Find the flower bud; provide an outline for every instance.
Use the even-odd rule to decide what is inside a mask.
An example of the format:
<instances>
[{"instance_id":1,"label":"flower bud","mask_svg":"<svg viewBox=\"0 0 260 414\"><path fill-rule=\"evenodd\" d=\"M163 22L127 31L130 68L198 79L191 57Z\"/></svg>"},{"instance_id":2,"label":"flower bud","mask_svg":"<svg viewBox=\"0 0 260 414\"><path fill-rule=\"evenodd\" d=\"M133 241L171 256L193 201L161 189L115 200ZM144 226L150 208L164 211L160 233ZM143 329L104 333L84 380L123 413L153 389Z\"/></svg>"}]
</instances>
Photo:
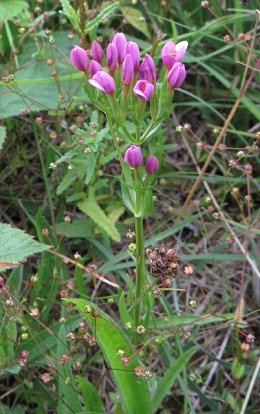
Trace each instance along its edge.
<instances>
[{"instance_id":1,"label":"flower bud","mask_svg":"<svg viewBox=\"0 0 260 414\"><path fill-rule=\"evenodd\" d=\"M134 67L132 58L130 54L126 54L125 58L122 65L122 82L127 85L129 85L133 82L134 78Z\"/></svg>"},{"instance_id":2,"label":"flower bud","mask_svg":"<svg viewBox=\"0 0 260 414\"><path fill-rule=\"evenodd\" d=\"M131 55L134 67L134 71L137 71L139 67L140 61L140 51L138 46L136 42L131 41L127 43L126 48L126 54L130 54Z\"/></svg>"},{"instance_id":3,"label":"flower bud","mask_svg":"<svg viewBox=\"0 0 260 414\"><path fill-rule=\"evenodd\" d=\"M188 42L186 41L179 42L179 43L175 45L171 40L166 43L162 49L161 56L163 63L167 68L169 70L170 70L175 62L180 62L183 58L185 56L186 50L188 46Z\"/></svg>"},{"instance_id":4,"label":"flower bud","mask_svg":"<svg viewBox=\"0 0 260 414\"><path fill-rule=\"evenodd\" d=\"M84 49L78 46L74 46L70 53L70 58L71 64L75 65L78 70L81 71L85 72L88 68L89 64L89 61L87 53Z\"/></svg>"},{"instance_id":5,"label":"flower bud","mask_svg":"<svg viewBox=\"0 0 260 414\"><path fill-rule=\"evenodd\" d=\"M116 47L118 52L118 62L121 63L122 63L125 57L126 53L126 47L127 41L125 35L122 33L118 33L113 37L112 42Z\"/></svg>"},{"instance_id":6,"label":"flower bud","mask_svg":"<svg viewBox=\"0 0 260 414\"><path fill-rule=\"evenodd\" d=\"M167 80L169 85L171 89L175 89L180 87L184 81L186 77L186 72L185 65L184 65L179 62L177 62L173 64L172 68L169 72L167 76Z\"/></svg>"},{"instance_id":7,"label":"flower bud","mask_svg":"<svg viewBox=\"0 0 260 414\"><path fill-rule=\"evenodd\" d=\"M91 77L93 77L94 74L99 71L103 71L103 69L101 65L95 60L91 60L89 64L88 71Z\"/></svg>"},{"instance_id":8,"label":"flower bud","mask_svg":"<svg viewBox=\"0 0 260 414\"><path fill-rule=\"evenodd\" d=\"M140 147L133 145L131 145L127 150L124 157L124 161L128 164L133 168L139 168L143 163L143 158L142 153Z\"/></svg>"},{"instance_id":9,"label":"flower bud","mask_svg":"<svg viewBox=\"0 0 260 414\"><path fill-rule=\"evenodd\" d=\"M146 80L139 80L135 85L133 89L133 92L135 96L143 101L147 102L148 101L151 99L154 93L154 85Z\"/></svg>"},{"instance_id":10,"label":"flower bud","mask_svg":"<svg viewBox=\"0 0 260 414\"><path fill-rule=\"evenodd\" d=\"M103 50L99 43L96 41L95 40L92 44L91 52L92 58L100 64L101 64L103 57Z\"/></svg>"},{"instance_id":11,"label":"flower bud","mask_svg":"<svg viewBox=\"0 0 260 414\"><path fill-rule=\"evenodd\" d=\"M147 158L145 166L146 170L148 174L154 174L159 168L159 162L156 156L151 156Z\"/></svg>"},{"instance_id":12,"label":"flower bud","mask_svg":"<svg viewBox=\"0 0 260 414\"><path fill-rule=\"evenodd\" d=\"M118 52L116 46L112 43L110 43L107 48L107 58L106 62L107 66L111 72L113 72L117 69L118 65Z\"/></svg>"},{"instance_id":13,"label":"flower bud","mask_svg":"<svg viewBox=\"0 0 260 414\"><path fill-rule=\"evenodd\" d=\"M140 66L139 72L140 76L140 79L148 80L147 81L152 83L156 81L156 71L154 61L152 57L148 54L146 54L145 57Z\"/></svg>"},{"instance_id":14,"label":"flower bud","mask_svg":"<svg viewBox=\"0 0 260 414\"><path fill-rule=\"evenodd\" d=\"M90 84L95 87L107 94L109 94L109 95L114 93L116 88L114 79L107 73L103 71L99 71L94 74L94 76L89 81Z\"/></svg>"}]
</instances>

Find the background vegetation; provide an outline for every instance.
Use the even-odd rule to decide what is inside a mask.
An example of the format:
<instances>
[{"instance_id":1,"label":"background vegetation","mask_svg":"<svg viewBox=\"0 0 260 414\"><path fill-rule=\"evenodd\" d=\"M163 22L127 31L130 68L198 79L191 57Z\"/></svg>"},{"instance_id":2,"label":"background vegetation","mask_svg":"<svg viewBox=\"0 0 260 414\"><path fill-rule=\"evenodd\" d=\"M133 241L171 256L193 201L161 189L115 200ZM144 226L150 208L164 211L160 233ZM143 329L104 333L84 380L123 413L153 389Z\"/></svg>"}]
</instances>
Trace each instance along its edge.
<instances>
[{"instance_id":1,"label":"background vegetation","mask_svg":"<svg viewBox=\"0 0 260 414\"><path fill-rule=\"evenodd\" d=\"M260 303L259 240L259 133L260 129L259 92L259 15L256 11L258 1L214 0L207 2L162 0L105 2L89 1L79 20L71 7L78 11L84 2L48 1L1 0L0 5L0 74L0 128L1 160L0 217L2 222L26 231L42 243L53 246L51 250L35 245L19 257L19 249L25 248L19 232L15 246L7 242L11 227L0 228L0 264L8 260L10 266L37 250L43 252L24 261L23 265L3 272L0 281L0 359L1 381L0 414L37 413L149 413L148 394L152 399L152 413L259 413L259 307ZM120 350L124 348L126 354L130 303L134 280L134 258L128 250L127 234L133 223L121 200L119 177L120 169L104 117L93 108L84 94L82 75L69 64L69 53L74 44L84 43L87 48L97 37L105 48L115 31L121 31L139 44L143 54L151 51L158 63L163 40L189 40L189 47L185 62L188 73L184 88L176 92L175 106L168 123L155 134L153 152L160 160L154 216L145 220L145 247L155 247L163 243L169 248L178 245L182 261L180 278L158 298L150 291L149 298L151 318L140 346L135 348L130 364L122 364ZM140 380L135 371L140 356L146 375ZM84 305L90 302L97 305L100 313L97 319L94 304L88 314ZM81 199L93 195L92 204L82 206ZM112 287L96 278L100 275L112 281ZM72 300L79 297L88 302L77 302L77 310Z\"/></svg>"}]
</instances>

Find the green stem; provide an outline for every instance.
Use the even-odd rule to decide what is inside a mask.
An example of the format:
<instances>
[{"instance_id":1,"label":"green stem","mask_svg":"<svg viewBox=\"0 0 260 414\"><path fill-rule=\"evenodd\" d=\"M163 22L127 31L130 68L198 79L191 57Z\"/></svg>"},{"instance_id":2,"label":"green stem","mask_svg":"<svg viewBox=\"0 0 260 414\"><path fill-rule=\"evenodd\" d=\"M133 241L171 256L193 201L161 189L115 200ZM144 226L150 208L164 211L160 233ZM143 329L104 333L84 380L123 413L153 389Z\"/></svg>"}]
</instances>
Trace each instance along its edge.
<instances>
[{"instance_id":1,"label":"green stem","mask_svg":"<svg viewBox=\"0 0 260 414\"><path fill-rule=\"evenodd\" d=\"M141 310L142 294L144 289L145 281L145 262L144 245L143 222L143 217L135 217L135 222L136 244L136 296L135 319L135 323L136 327L140 325L141 314Z\"/></svg>"}]
</instances>

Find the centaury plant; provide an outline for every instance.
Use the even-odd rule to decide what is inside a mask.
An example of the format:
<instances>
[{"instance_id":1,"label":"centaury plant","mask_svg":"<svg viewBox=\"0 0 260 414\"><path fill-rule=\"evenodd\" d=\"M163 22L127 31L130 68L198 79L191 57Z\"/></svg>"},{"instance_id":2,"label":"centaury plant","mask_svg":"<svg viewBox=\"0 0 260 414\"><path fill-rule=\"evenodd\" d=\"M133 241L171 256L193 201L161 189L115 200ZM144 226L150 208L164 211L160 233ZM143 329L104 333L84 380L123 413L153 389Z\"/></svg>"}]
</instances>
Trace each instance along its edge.
<instances>
[{"instance_id":1,"label":"centaury plant","mask_svg":"<svg viewBox=\"0 0 260 414\"><path fill-rule=\"evenodd\" d=\"M85 90L91 102L101 111L105 114L121 166L122 171L121 184L123 201L125 205L135 217L135 242L131 242L130 249L136 259L136 280L134 314L135 325L136 329L143 322L142 315L142 303L148 284L147 272L145 262L143 219L145 214L151 214L153 210L153 200L152 189L155 183L155 174L159 167L159 162L156 156L152 155L148 157L144 164L143 147L149 144L149 152L152 153L153 143L152 138L162 123L170 114L173 103L174 90L182 85L186 77L185 65L181 63L185 55L188 45L188 41L183 41L175 45L172 41L168 41L162 49L161 56L163 64L161 70L157 70L153 57L147 53L141 61L138 44L132 41L128 41L123 33L117 33L107 47L105 57L102 48L98 41L93 42L91 49L91 61L83 48L76 46L72 49L70 56L71 62L80 71L86 74ZM165 258L161 258L161 271L158 276L163 284L169 283L169 277L176 276L176 270L177 264L175 252L169 251ZM150 254L150 259L159 260L156 254ZM171 268L171 272L164 272L167 267ZM128 147L124 154L124 147L121 143Z\"/></svg>"}]
</instances>

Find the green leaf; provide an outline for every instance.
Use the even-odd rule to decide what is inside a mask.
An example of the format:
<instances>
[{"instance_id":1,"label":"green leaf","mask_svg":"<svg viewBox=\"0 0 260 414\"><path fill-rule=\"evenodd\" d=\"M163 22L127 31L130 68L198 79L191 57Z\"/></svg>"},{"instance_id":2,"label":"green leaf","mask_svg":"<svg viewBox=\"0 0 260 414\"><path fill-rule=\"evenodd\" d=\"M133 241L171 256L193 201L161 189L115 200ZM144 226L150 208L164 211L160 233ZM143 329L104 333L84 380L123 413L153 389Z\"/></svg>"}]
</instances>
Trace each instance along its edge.
<instances>
[{"instance_id":1,"label":"green leaf","mask_svg":"<svg viewBox=\"0 0 260 414\"><path fill-rule=\"evenodd\" d=\"M152 404L154 412L157 412L165 397L170 394L170 391L173 385L176 378L187 363L193 355L197 350L197 347L192 347L187 351L180 356L169 368L162 379L159 382L152 401Z\"/></svg>"},{"instance_id":2,"label":"green leaf","mask_svg":"<svg viewBox=\"0 0 260 414\"><path fill-rule=\"evenodd\" d=\"M86 414L90 413L101 414L105 414L101 398L96 389L87 379L80 376L78 376L77 379L82 390L82 392L84 400L86 412Z\"/></svg>"},{"instance_id":3,"label":"green leaf","mask_svg":"<svg viewBox=\"0 0 260 414\"><path fill-rule=\"evenodd\" d=\"M28 4L26 1L20 0L1 0L0 5L0 21L6 21L11 19L15 16L18 16L23 10L28 8Z\"/></svg>"},{"instance_id":4,"label":"green leaf","mask_svg":"<svg viewBox=\"0 0 260 414\"><path fill-rule=\"evenodd\" d=\"M142 14L138 9L135 9L131 7L121 7L122 12L127 22L137 30L141 32L148 38L150 38L150 35L147 23L146 23Z\"/></svg>"},{"instance_id":5,"label":"green leaf","mask_svg":"<svg viewBox=\"0 0 260 414\"><path fill-rule=\"evenodd\" d=\"M64 302L75 304L86 320L93 325L95 324L95 329L96 337L105 358L110 368L118 390L120 394L121 401L127 414L135 414L140 413L151 414L153 411L151 405L149 387L148 382L142 377L136 377L133 371L136 366L141 366L135 351L132 347L130 342L120 327L100 309L88 301L79 299L65 299ZM116 353L120 349L124 350L126 356L132 357L131 358L125 370L120 361L120 356ZM94 319L90 313L83 312L86 305L98 311L100 316Z\"/></svg>"},{"instance_id":6,"label":"green leaf","mask_svg":"<svg viewBox=\"0 0 260 414\"><path fill-rule=\"evenodd\" d=\"M94 155L93 154L89 154L88 157L86 164L87 174L86 172L85 181L86 186L91 180L93 176L95 169L96 163L96 159Z\"/></svg>"},{"instance_id":7,"label":"green leaf","mask_svg":"<svg viewBox=\"0 0 260 414\"><path fill-rule=\"evenodd\" d=\"M29 235L20 229L14 228L7 224L0 223L0 263L1 269L9 267L7 263L1 263L2 262L18 262L31 255L37 253L47 250L51 248L49 245L41 244L36 241Z\"/></svg>"},{"instance_id":8,"label":"green leaf","mask_svg":"<svg viewBox=\"0 0 260 414\"><path fill-rule=\"evenodd\" d=\"M0 150L2 149L6 138L6 128L4 126L0 126Z\"/></svg>"},{"instance_id":9,"label":"green leaf","mask_svg":"<svg viewBox=\"0 0 260 414\"><path fill-rule=\"evenodd\" d=\"M169 317L161 318L155 321L156 325L156 328L161 330L165 329L169 329L173 327L179 326L183 327L188 325L199 326L203 326L214 323L226 323L235 319L237 317L232 312L228 314L218 315L213 315L209 314L197 316L198 315L174 315ZM154 325L154 321L150 323L150 328L153 329Z\"/></svg>"},{"instance_id":10,"label":"green leaf","mask_svg":"<svg viewBox=\"0 0 260 414\"><path fill-rule=\"evenodd\" d=\"M120 241L120 235L115 226L109 219L94 199L85 199L77 204L78 208L86 214L103 230L114 240L116 241Z\"/></svg>"},{"instance_id":11,"label":"green leaf","mask_svg":"<svg viewBox=\"0 0 260 414\"><path fill-rule=\"evenodd\" d=\"M70 0L61 0L62 11L60 12L62 13L69 19L73 27L79 31L81 31L80 28L80 20L79 16L76 11L71 5L69 1Z\"/></svg>"},{"instance_id":12,"label":"green leaf","mask_svg":"<svg viewBox=\"0 0 260 414\"><path fill-rule=\"evenodd\" d=\"M106 7L92 20L88 22L87 23L85 27L85 33L87 33L99 26L100 24L118 9L120 3L116 2L112 4L111 4Z\"/></svg>"}]
</instances>

